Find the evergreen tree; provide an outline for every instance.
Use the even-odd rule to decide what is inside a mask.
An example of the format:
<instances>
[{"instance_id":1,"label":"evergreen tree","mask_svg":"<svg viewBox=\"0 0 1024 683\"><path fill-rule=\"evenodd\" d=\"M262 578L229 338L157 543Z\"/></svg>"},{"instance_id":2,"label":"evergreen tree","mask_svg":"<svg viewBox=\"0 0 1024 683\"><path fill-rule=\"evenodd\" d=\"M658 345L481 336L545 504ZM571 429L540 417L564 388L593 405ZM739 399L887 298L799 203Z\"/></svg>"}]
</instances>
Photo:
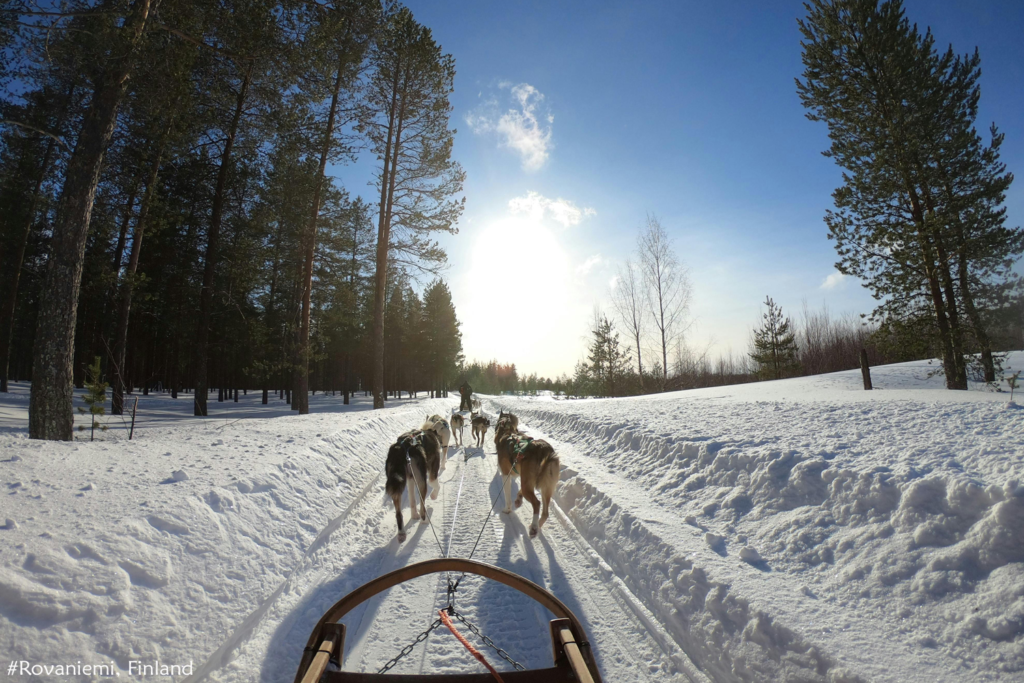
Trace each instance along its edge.
<instances>
[{"instance_id":1,"label":"evergreen tree","mask_svg":"<svg viewBox=\"0 0 1024 683\"><path fill-rule=\"evenodd\" d=\"M790 318L784 317L781 309L770 297L766 297L767 311L762 314L762 325L754 334L750 356L758 366L758 373L762 379L780 379L794 373L798 366L797 357L798 351L795 332Z\"/></svg>"},{"instance_id":2,"label":"evergreen tree","mask_svg":"<svg viewBox=\"0 0 1024 683\"><path fill-rule=\"evenodd\" d=\"M836 211L829 211L825 219L839 255L838 270L862 278L880 302L873 317L890 331L912 330L931 343L941 357L948 389L967 389L965 354L973 344L981 353L987 377L995 377L984 312L995 305L992 294L1012 285L1011 264L1024 248L1021 229L1006 229L1001 204L1012 177L997 159L1002 138L994 128L991 143L986 147L974 129L978 100L979 56L957 57L951 49L938 54L931 33L920 34L904 16L900 0L878 3L874 0L812 0L800 28L804 36L804 80L796 85L810 119L827 122L832 145L826 153L845 169L843 186L834 192Z\"/></svg>"},{"instance_id":3,"label":"evergreen tree","mask_svg":"<svg viewBox=\"0 0 1024 683\"><path fill-rule=\"evenodd\" d=\"M461 360L462 347L460 326L448 286L439 278L426 289L423 299L423 328L422 339L424 355L426 360L425 377L431 392L438 396L445 395L450 384L454 379Z\"/></svg>"},{"instance_id":4,"label":"evergreen tree","mask_svg":"<svg viewBox=\"0 0 1024 683\"><path fill-rule=\"evenodd\" d=\"M612 322L604 314L596 313L591 333L592 341L589 350L589 375L595 390L606 396L620 396L624 387L624 379L632 359L628 352L621 349L618 334Z\"/></svg>"},{"instance_id":5,"label":"evergreen tree","mask_svg":"<svg viewBox=\"0 0 1024 683\"><path fill-rule=\"evenodd\" d=\"M45 285L47 296L41 300L35 343L29 415L29 438L53 440L71 440L73 435L72 393L74 342L78 301L90 221L104 154L114 131L117 113L129 76L135 69L137 55L148 25L151 9L151 0L138 0L120 17L117 12L97 12L89 28L106 37L107 51L101 58L100 73L95 81L89 106L79 127L74 148L64 172L57 221L54 225Z\"/></svg>"},{"instance_id":6,"label":"evergreen tree","mask_svg":"<svg viewBox=\"0 0 1024 683\"><path fill-rule=\"evenodd\" d=\"M444 262L445 254L429 237L435 231L455 232L455 225L464 207L464 201L451 198L462 190L464 174L459 164L451 159L455 131L448 129L451 107L449 100L455 72L453 58L441 52L429 30L416 22L407 8L402 8L384 27L372 56L373 72L368 88L368 96L360 125L380 163L377 181L380 198L379 203L372 339L375 367L374 408L384 407L384 315L390 265L393 259L434 267Z\"/></svg>"},{"instance_id":7,"label":"evergreen tree","mask_svg":"<svg viewBox=\"0 0 1024 683\"><path fill-rule=\"evenodd\" d=\"M103 432L107 430L107 425L98 422L97 417L105 415L105 405L107 384L101 380L102 373L101 368L101 357L96 355L94 363L87 368L86 395L82 398L87 407L78 407L80 414L90 414L90 441L94 440L95 429L99 427ZM79 430L84 431L87 427L80 425Z\"/></svg>"}]
</instances>

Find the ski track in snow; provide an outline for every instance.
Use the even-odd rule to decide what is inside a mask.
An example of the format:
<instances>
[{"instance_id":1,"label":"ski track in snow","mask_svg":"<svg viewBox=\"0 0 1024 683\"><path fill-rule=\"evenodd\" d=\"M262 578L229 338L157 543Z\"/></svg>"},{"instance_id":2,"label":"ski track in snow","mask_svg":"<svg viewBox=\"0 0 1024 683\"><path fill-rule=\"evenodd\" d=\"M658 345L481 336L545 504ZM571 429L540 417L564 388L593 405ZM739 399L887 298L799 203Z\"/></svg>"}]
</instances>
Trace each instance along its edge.
<instances>
[{"instance_id":1,"label":"ski track in snow","mask_svg":"<svg viewBox=\"0 0 1024 683\"><path fill-rule=\"evenodd\" d=\"M290 682L309 631L323 613L346 593L389 570L441 555L437 541L454 556L467 556L487 518L474 558L509 569L551 590L582 619L606 681L903 681L1018 681L1024 657L1024 413L997 393L940 391L922 363L873 369L877 392L855 391L860 372L627 399L560 402L496 396L485 401L486 412L515 409L522 429L555 445L563 470L550 517L538 538L529 539L530 504L505 516L491 430L483 449L452 447L438 498L426 503L434 527L405 518L408 540L397 543L393 504L383 493L383 463L388 444L431 412L450 413L453 400L402 400L370 413L359 400L340 413L337 399L313 396L313 416L234 420L267 414L267 407L224 405L226 419L197 421L184 415L181 402L148 396L134 442L117 433L98 442L42 443L24 438L24 386L0 400L0 540L0 644L14 661L113 663L124 673L134 660L196 665L187 682ZM347 615L345 669L374 672L431 624L447 600L445 575L431 575L394 587ZM528 669L550 666L549 612L503 585L468 575L459 585L456 609ZM392 670L407 673L483 670L442 625ZM500 671L511 667L455 622ZM1012 354L1009 365L1024 365L1024 354Z\"/></svg>"}]
</instances>

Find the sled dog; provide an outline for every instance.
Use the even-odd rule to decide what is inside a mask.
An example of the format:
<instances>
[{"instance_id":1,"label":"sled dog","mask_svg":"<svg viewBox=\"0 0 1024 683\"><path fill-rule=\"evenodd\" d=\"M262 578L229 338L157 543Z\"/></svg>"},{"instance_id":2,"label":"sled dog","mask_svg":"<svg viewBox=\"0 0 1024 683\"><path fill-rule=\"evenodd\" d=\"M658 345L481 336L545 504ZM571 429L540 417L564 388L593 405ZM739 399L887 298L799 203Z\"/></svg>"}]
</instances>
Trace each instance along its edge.
<instances>
[{"instance_id":1,"label":"sled dog","mask_svg":"<svg viewBox=\"0 0 1024 683\"><path fill-rule=\"evenodd\" d=\"M501 410L495 428L495 446L497 447L499 439L503 437L505 434L518 432L518 417L510 412L506 413Z\"/></svg>"},{"instance_id":2,"label":"sled dog","mask_svg":"<svg viewBox=\"0 0 1024 683\"><path fill-rule=\"evenodd\" d=\"M408 486L411 519L428 522L425 504L428 479L433 487L431 498L436 500L439 488L438 479L440 443L434 431L413 430L400 436L388 451L385 467L386 481L386 492L394 503L398 528L398 536L400 543L406 539L402 513L402 495Z\"/></svg>"},{"instance_id":3,"label":"sled dog","mask_svg":"<svg viewBox=\"0 0 1024 683\"><path fill-rule=\"evenodd\" d=\"M472 434L478 448L483 448L483 444L486 433L490 425L489 419L478 413L472 413Z\"/></svg>"},{"instance_id":4,"label":"sled dog","mask_svg":"<svg viewBox=\"0 0 1024 683\"><path fill-rule=\"evenodd\" d=\"M465 424L465 418L459 413L457 412L452 414L449 421L452 433L455 438L457 445L463 446L463 431Z\"/></svg>"},{"instance_id":5,"label":"sled dog","mask_svg":"<svg viewBox=\"0 0 1024 683\"><path fill-rule=\"evenodd\" d=\"M516 509L521 506L523 497L530 501L533 508L533 517L529 532L531 537L535 537L549 516L549 505L560 475L560 462L552 447L544 440L532 438L517 432L511 431L507 427L502 430L502 437L497 444L498 464L503 480L503 490L505 502L504 513L512 513L511 488L511 476L520 475L520 490L515 502ZM535 492L538 487L543 501L543 512ZM507 420L507 425L511 426L511 420Z\"/></svg>"},{"instance_id":6,"label":"sled dog","mask_svg":"<svg viewBox=\"0 0 1024 683\"><path fill-rule=\"evenodd\" d=\"M451 440L452 432L448 422L439 415L435 414L427 417L420 430L426 431L431 430L437 435L441 445L441 452L439 469L442 471L446 469L446 463L449 445Z\"/></svg>"}]
</instances>

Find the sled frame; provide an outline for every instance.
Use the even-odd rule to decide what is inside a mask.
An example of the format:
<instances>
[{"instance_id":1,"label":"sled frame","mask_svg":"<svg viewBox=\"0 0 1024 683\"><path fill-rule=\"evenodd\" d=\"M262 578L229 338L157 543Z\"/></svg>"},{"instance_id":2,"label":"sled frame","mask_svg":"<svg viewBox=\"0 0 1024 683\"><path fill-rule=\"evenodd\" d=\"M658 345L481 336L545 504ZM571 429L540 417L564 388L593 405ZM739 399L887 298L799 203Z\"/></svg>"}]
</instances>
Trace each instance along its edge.
<instances>
[{"instance_id":1,"label":"sled frame","mask_svg":"<svg viewBox=\"0 0 1024 683\"><path fill-rule=\"evenodd\" d=\"M554 663L554 668L525 671L502 672L502 678L508 682L555 683L561 681L576 681L582 683L603 683L585 632L578 619L564 603L542 587L510 571L485 563L459 558L439 558L410 565L383 575L355 589L332 606L316 624L306 645L293 683L318 683L322 677L328 683L429 683L433 682L468 683L483 683L494 680L490 673L474 674L402 675L343 672L325 672L330 660L343 664L345 628L339 621L354 608L378 594L401 583L423 576L443 572L461 572L477 575L503 584L535 600L557 617L550 622Z\"/></svg>"}]
</instances>

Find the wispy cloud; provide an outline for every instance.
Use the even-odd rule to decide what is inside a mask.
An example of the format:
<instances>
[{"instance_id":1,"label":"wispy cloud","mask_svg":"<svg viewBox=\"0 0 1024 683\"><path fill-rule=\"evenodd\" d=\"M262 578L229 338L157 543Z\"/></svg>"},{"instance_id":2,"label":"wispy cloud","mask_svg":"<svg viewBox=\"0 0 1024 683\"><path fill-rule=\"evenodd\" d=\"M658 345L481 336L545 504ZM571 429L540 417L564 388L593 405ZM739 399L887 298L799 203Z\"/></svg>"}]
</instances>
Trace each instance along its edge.
<instances>
[{"instance_id":1,"label":"wispy cloud","mask_svg":"<svg viewBox=\"0 0 1024 683\"><path fill-rule=\"evenodd\" d=\"M846 275L836 271L826 277L820 286L820 289L825 290L832 290L845 284Z\"/></svg>"},{"instance_id":2,"label":"wispy cloud","mask_svg":"<svg viewBox=\"0 0 1024 683\"><path fill-rule=\"evenodd\" d=\"M498 87L502 90L508 90L513 107L499 114L501 107L497 98L491 97L469 113L465 118L472 131L478 134L497 133L502 146L508 147L519 154L523 169L527 171L538 171L547 161L552 145L551 141L554 116L549 112L541 111L545 95L528 83L514 85L508 82L501 82Z\"/></svg>"},{"instance_id":3,"label":"wispy cloud","mask_svg":"<svg viewBox=\"0 0 1024 683\"><path fill-rule=\"evenodd\" d=\"M605 259L599 254L595 254L586 259L583 263L576 267L575 271L579 275L586 275L595 267L605 262Z\"/></svg>"},{"instance_id":4,"label":"wispy cloud","mask_svg":"<svg viewBox=\"0 0 1024 683\"><path fill-rule=\"evenodd\" d=\"M525 214L535 221L540 221L547 217L566 228L579 224L584 218L596 215L596 211L589 207L578 207L574 202L561 198L552 200L533 191L529 191L525 196L517 197L510 200L508 205L511 212L517 214Z\"/></svg>"}]
</instances>

